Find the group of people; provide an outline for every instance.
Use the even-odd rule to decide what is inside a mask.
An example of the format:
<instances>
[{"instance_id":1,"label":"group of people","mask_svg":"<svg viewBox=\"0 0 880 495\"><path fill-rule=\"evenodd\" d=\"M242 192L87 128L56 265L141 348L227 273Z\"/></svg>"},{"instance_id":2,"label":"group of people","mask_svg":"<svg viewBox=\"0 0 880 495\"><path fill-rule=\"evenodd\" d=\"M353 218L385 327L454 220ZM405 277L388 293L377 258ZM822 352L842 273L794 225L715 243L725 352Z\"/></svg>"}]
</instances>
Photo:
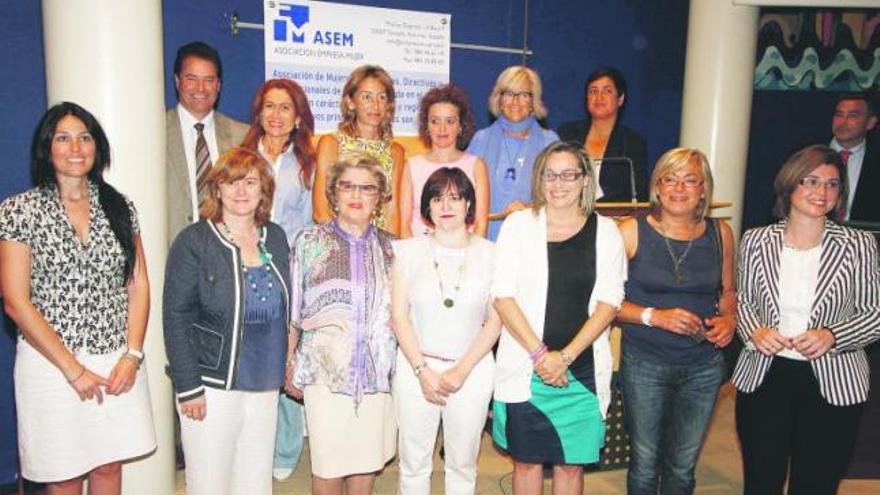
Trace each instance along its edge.
<instances>
[{"instance_id":1,"label":"group of people","mask_svg":"<svg viewBox=\"0 0 880 495\"><path fill-rule=\"evenodd\" d=\"M737 260L733 229L709 216L714 184L707 158L698 150L677 147L662 154L648 177L644 139L620 122L627 85L617 69L599 69L585 82L587 121L567 124L556 133L539 125L547 113L537 73L520 65L502 71L489 100L496 122L479 132L465 92L453 84L430 89L422 99L418 127L427 152L408 159L392 133L395 95L392 78L378 65L355 68L342 90L339 130L314 142L314 121L304 89L291 80L267 80L255 93L247 126L214 111L223 75L216 50L198 42L180 48L173 70L179 105L167 112L168 222L171 239L164 282L162 324L180 424L188 494L271 493L272 479L289 476L298 461L307 424L314 494L370 494L376 474L397 454L400 493L429 494L437 430L443 424L446 493L474 493L481 436L490 409L493 441L512 458L514 493L541 494L545 465L551 464L554 493L582 493L583 466L600 460L611 393L612 357L609 328L616 320L622 327L621 383L632 450L626 489L632 494L693 493L695 467L726 369L723 351L737 335L745 344L733 374L747 494L781 493L787 477L792 492L835 493L852 449L869 382L864 347L880 337L880 278L875 239L838 223L848 208L847 171L839 153L819 144L794 153L775 178L778 223L744 233ZM0 280L6 311L21 331L15 373L22 471L25 478L48 483L50 494L79 493L86 478L92 494L120 493L121 463L156 449L142 345L149 311L149 287L135 206L102 178L111 158L108 140L95 116L72 102L50 107L39 123L32 147L34 188L0 203ZM649 199L648 216L617 221L597 213L597 199L627 200Z\"/></svg>"}]
</instances>

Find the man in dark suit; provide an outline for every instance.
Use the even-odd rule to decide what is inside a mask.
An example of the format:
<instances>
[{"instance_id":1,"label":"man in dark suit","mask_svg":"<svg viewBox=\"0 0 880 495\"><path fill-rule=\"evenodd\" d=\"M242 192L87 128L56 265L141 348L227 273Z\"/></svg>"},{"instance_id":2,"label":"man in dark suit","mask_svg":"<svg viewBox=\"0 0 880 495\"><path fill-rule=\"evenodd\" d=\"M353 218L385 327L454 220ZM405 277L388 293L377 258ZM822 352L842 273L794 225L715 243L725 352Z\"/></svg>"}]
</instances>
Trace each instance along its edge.
<instances>
[{"instance_id":1,"label":"man in dark suit","mask_svg":"<svg viewBox=\"0 0 880 495\"><path fill-rule=\"evenodd\" d=\"M179 48L174 65L174 79L179 105L166 111L166 142L168 237L169 244L182 229L198 219L199 197L199 176L203 177L222 152L239 145L247 132L248 126L217 112L215 108L221 87L222 67L218 52L210 46L202 42L193 42Z\"/></svg>"},{"instance_id":2,"label":"man in dark suit","mask_svg":"<svg viewBox=\"0 0 880 495\"><path fill-rule=\"evenodd\" d=\"M832 130L834 137L829 146L839 152L845 164L848 178L849 196L845 220L871 222L880 222L880 195L875 187L880 183L880 140L869 138L869 133L877 124L876 106L869 95L864 93L843 95L838 99L832 119Z\"/></svg>"}]
</instances>

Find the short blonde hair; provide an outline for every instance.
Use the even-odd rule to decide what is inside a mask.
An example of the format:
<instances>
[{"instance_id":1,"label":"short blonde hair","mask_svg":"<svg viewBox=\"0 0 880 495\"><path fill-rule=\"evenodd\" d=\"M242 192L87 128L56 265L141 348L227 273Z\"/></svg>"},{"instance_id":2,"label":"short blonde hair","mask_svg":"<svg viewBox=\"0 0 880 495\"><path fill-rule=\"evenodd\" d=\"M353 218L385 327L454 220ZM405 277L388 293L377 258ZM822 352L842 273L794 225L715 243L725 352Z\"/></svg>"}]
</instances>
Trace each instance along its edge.
<instances>
[{"instance_id":1,"label":"short blonde hair","mask_svg":"<svg viewBox=\"0 0 880 495\"><path fill-rule=\"evenodd\" d=\"M377 159L367 154L358 152L340 154L338 161L328 169L325 191L326 198L335 214L338 210L337 194L336 187L341 176L349 169L363 169L371 173L379 188L379 200L372 214L374 218L381 217L384 213L385 204L391 199L391 188L390 181Z\"/></svg>"},{"instance_id":2,"label":"short blonde hair","mask_svg":"<svg viewBox=\"0 0 880 495\"><path fill-rule=\"evenodd\" d=\"M586 152L580 144L572 142L556 141L547 146L536 158L532 172L532 210L535 215L547 204L543 189L543 176L550 158L552 155L564 153L570 154L576 158L584 175L585 181L580 200L580 210L585 216L589 216L595 209L597 184L596 173Z\"/></svg>"},{"instance_id":3,"label":"short blonde hair","mask_svg":"<svg viewBox=\"0 0 880 495\"><path fill-rule=\"evenodd\" d=\"M501 116L501 107L500 102L502 93L508 90L512 87L525 81L530 85L532 96L532 109L535 116L539 119L545 118L548 114L548 110L542 99L542 85L541 80L536 71L524 66L511 66L501 72L496 81L495 85L489 98L489 108L491 113L496 117Z\"/></svg>"},{"instance_id":4,"label":"short blonde hair","mask_svg":"<svg viewBox=\"0 0 880 495\"><path fill-rule=\"evenodd\" d=\"M387 98L387 107L386 114L379 127L379 139L389 141L393 138L392 128L395 111L395 92L392 78L382 67L375 65L362 65L354 70L349 76L343 88L340 104L342 119L338 125L338 129L344 134L351 137L357 137L356 111L350 108L346 100L353 100L360 84L364 81L371 78L376 79L384 86Z\"/></svg>"},{"instance_id":5,"label":"short blonde hair","mask_svg":"<svg viewBox=\"0 0 880 495\"><path fill-rule=\"evenodd\" d=\"M260 199L255 214L255 223L259 226L263 226L270 220L275 189L274 175L265 159L256 152L243 148L232 148L223 153L213 165L206 179L205 188L205 198L199 212L201 218L217 222L223 222L223 211L219 188L221 183L228 184L244 178L253 170L257 170L260 181Z\"/></svg>"},{"instance_id":6,"label":"short blonde hair","mask_svg":"<svg viewBox=\"0 0 880 495\"><path fill-rule=\"evenodd\" d=\"M701 151L691 148L680 147L668 150L657 161L650 179L649 199L653 213L658 216L662 214L658 190L660 181L664 175L677 172L694 162L700 166L703 183L703 191L700 201L695 210L695 218L703 218L708 214L712 201L714 186L714 181L707 158Z\"/></svg>"}]
</instances>

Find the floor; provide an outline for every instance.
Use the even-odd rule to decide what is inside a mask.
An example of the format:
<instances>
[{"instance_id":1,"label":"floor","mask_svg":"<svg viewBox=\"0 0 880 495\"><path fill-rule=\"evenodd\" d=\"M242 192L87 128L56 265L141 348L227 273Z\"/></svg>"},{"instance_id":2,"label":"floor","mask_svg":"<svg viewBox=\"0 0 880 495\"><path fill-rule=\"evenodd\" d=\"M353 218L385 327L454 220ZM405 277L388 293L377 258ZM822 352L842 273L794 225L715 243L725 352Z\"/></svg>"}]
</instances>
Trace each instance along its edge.
<instances>
[{"instance_id":1,"label":"floor","mask_svg":"<svg viewBox=\"0 0 880 495\"><path fill-rule=\"evenodd\" d=\"M742 492L740 454L733 423L733 389L727 384L722 390L715 416L697 468L697 484L696 493L702 495L728 495ZM481 494L511 494L511 462L494 449L488 436L484 434L483 445L479 461L479 473L476 493ZM585 475L585 493L592 495L616 495L625 493L625 470L605 472L593 472ZM274 495L309 494L309 465L307 446L301 461L293 476L282 482L274 482ZM880 480L845 480L837 493L848 495L874 495L880 493ZM374 494L396 494L397 466L393 461L377 479ZM435 474L432 481L432 493L443 494L442 460L435 455ZM179 471L177 482L177 495L184 495L183 471ZM550 493L549 482L545 482L545 493Z\"/></svg>"}]
</instances>

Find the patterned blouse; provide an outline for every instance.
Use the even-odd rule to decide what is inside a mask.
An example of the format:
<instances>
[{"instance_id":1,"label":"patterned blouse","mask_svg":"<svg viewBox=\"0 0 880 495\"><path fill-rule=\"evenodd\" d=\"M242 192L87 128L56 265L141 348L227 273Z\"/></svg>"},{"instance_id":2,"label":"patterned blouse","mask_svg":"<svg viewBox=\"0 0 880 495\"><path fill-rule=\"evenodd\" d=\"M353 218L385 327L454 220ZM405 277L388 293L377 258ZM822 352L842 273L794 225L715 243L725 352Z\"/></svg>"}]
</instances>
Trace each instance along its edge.
<instances>
[{"instance_id":1,"label":"patterned blouse","mask_svg":"<svg viewBox=\"0 0 880 495\"><path fill-rule=\"evenodd\" d=\"M90 182L90 222L88 239L85 244L80 241L62 203L56 186L37 187L7 199L0 206L0 241L12 241L24 244L29 249L31 260L30 300L39 312L56 331L66 347L73 352L83 350L92 354L106 354L125 346L128 311L128 295L124 278L124 254L99 203L98 186ZM136 235L140 231L133 203L127 200L132 218L132 226Z\"/></svg>"},{"instance_id":2,"label":"patterned blouse","mask_svg":"<svg viewBox=\"0 0 880 495\"><path fill-rule=\"evenodd\" d=\"M389 184L392 184L393 178L393 170L394 166L392 152L392 140L373 140L348 136L341 132L336 132L334 135L338 142L338 155L341 157L348 153L364 153L378 160L385 174ZM390 201L385 208L383 216L374 218L372 222L377 228L384 229L387 225L394 201Z\"/></svg>"},{"instance_id":3,"label":"patterned blouse","mask_svg":"<svg viewBox=\"0 0 880 495\"><path fill-rule=\"evenodd\" d=\"M304 229L297 238L291 260L291 321L300 333L295 359L293 382L298 389L308 385L324 385L334 392L352 396L356 406L364 394L389 393L398 344L392 329L390 309L390 269L393 258L390 233L371 227L359 238L347 233L334 221Z\"/></svg>"}]
</instances>

